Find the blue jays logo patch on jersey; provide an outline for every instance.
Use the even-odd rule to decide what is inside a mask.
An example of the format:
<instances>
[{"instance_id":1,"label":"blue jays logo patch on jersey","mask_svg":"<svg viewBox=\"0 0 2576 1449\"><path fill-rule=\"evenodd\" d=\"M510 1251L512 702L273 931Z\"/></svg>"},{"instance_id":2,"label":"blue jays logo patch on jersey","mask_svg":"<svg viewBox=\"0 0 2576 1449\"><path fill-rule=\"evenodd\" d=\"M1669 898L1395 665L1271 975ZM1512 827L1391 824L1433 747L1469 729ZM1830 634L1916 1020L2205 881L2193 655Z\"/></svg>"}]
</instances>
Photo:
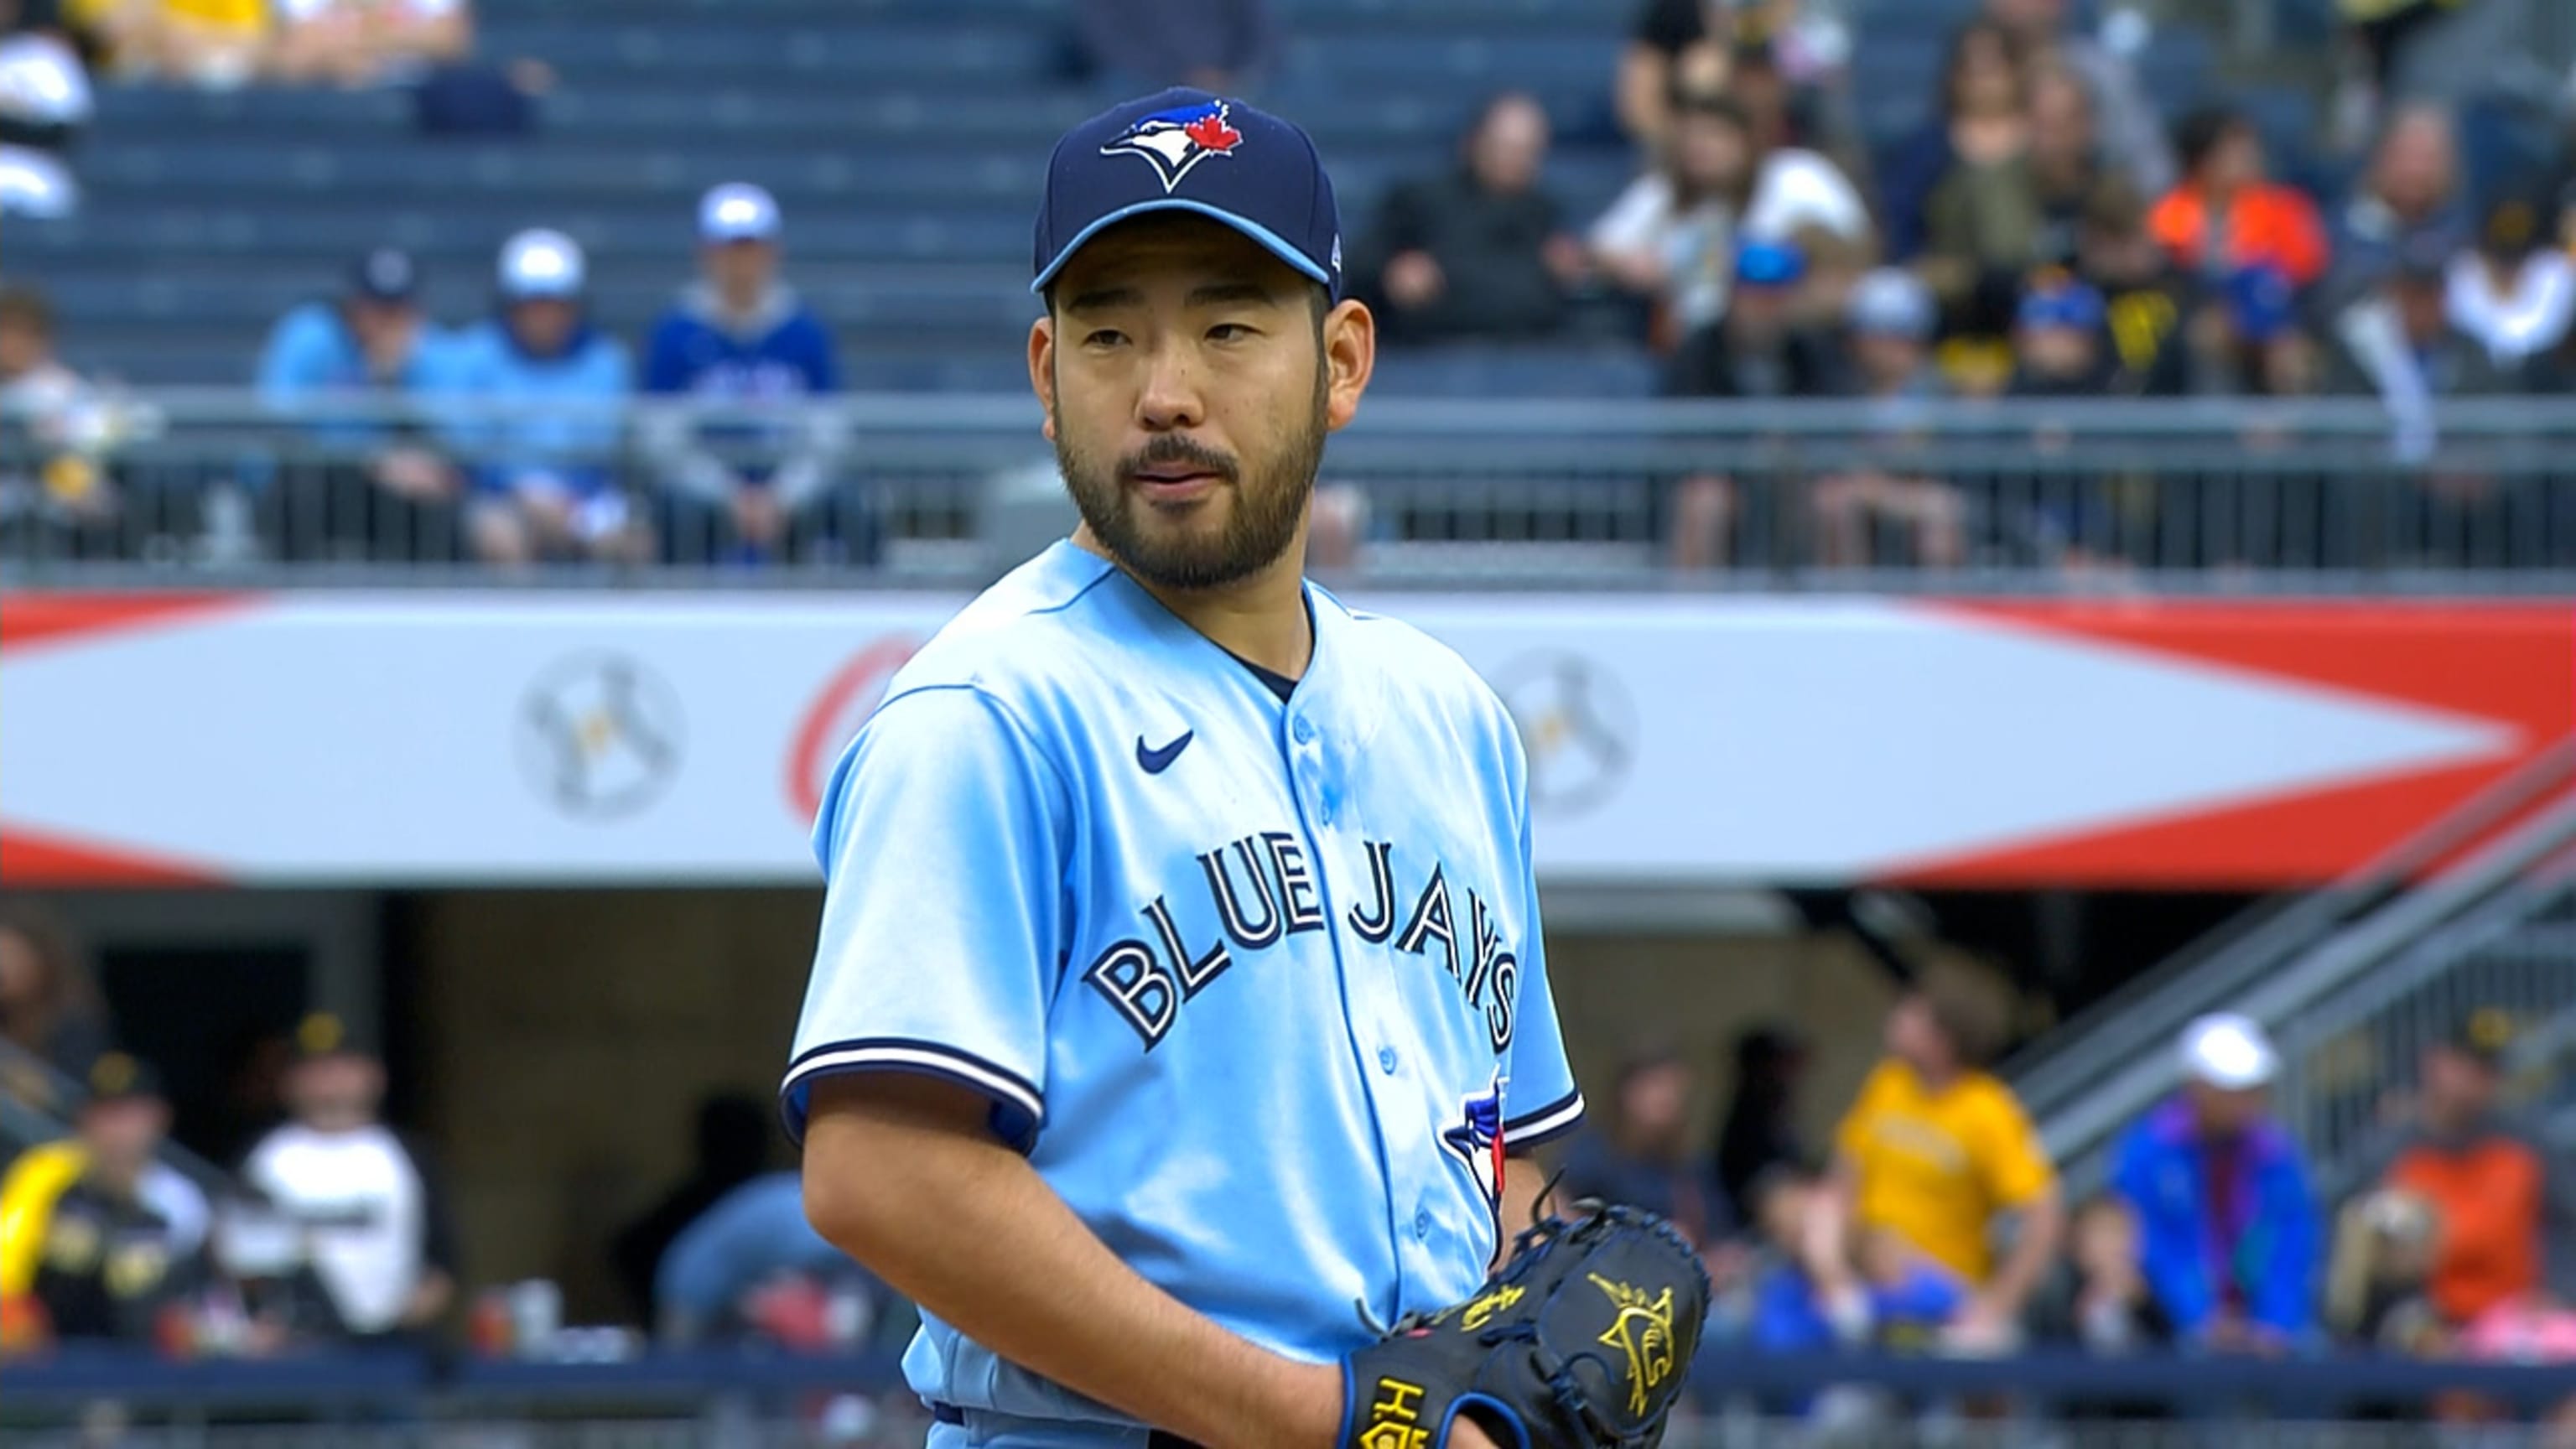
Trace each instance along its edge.
<instances>
[{"instance_id":1,"label":"blue jays logo patch on jersey","mask_svg":"<svg viewBox=\"0 0 2576 1449\"><path fill-rule=\"evenodd\" d=\"M1466 1165L1481 1190L1499 1233L1506 1147L1503 1129L1502 1105L1507 1079L1498 1072L1489 1091L1463 1100L1460 1120L1442 1132L1443 1147Z\"/></svg>"},{"instance_id":2,"label":"blue jays logo patch on jersey","mask_svg":"<svg viewBox=\"0 0 2576 1449\"><path fill-rule=\"evenodd\" d=\"M1228 104L1222 100L1156 112L1137 121L1119 138L1101 147L1101 155L1136 155L1154 166L1167 193L1174 190L1182 178L1206 158L1231 154L1244 140L1242 132L1230 124Z\"/></svg>"}]
</instances>

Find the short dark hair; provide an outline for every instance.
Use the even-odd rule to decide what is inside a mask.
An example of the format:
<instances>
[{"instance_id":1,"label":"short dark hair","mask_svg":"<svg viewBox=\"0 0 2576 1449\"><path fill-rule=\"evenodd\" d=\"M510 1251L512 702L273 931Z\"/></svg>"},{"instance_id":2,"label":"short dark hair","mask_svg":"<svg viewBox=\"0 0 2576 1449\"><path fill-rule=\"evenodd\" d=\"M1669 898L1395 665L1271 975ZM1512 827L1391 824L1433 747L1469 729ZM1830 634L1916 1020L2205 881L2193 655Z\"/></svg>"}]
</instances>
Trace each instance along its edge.
<instances>
[{"instance_id":1,"label":"short dark hair","mask_svg":"<svg viewBox=\"0 0 2576 1449\"><path fill-rule=\"evenodd\" d=\"M2235 135L2249 130L2249 124L2243 114L2229 106L2215 105L2199 108L2186 115L2176 126L2174 136L2175 149L2185 173L2196 173L2223 143Z\"/></svg>"},{"instance_id":2,"label":"short dark hair","mask_svg":"<svg viewBox=\"0 0 2576 1449\"><path fill-rule=\"evenodd\" d=\"M0 287L0 324L16 324L49 338L54 335L54 317L51 307L42 294L30 287L14 286Z\"/></svg>"}]
</instances>

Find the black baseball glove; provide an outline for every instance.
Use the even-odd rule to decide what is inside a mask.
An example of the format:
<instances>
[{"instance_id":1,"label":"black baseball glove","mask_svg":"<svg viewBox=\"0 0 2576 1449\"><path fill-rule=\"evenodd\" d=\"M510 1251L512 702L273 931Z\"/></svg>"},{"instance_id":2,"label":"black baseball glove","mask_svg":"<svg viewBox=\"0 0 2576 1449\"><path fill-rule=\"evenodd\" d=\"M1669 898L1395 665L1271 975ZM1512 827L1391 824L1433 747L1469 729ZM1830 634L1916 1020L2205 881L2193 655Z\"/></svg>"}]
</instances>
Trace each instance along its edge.
<instances>
[{"instance_id":1,"label":"black baseball glove","mask_svg":"<svg viewBox=\"0 0 2576 1449\"><path fill-rule=\"evenodd\" d=\"M1649 1213L1607 1206L1569 1222L1554 1215L1517 1236L1512 1255L1472 1298L1426 1317L1413 1317L1347 1360L1343 1449L1435 1449L1446 1444L1451 1421L1463 1413L1509 1449L1652 1449L1684 1384L1709 1305L1710 1283L1695 1251L1667 1222Z\"/></svg>"}]
</instances>

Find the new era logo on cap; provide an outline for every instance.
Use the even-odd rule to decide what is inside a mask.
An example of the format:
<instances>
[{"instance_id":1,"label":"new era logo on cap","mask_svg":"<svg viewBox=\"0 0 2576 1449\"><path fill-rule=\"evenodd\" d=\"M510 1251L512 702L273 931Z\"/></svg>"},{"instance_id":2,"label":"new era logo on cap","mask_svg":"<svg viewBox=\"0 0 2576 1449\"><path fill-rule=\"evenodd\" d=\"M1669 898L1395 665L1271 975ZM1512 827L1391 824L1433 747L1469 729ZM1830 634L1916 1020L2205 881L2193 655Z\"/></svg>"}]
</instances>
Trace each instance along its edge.
<instances>
[{"instance_id":1,"label":"new era logo on cap","mask_svg":"<svg viewBox=\"0 0 2576 1449\"><path fill-rule=\"evenodd\" d=\"M1341 264L1337 208L1330 181L1310 139L1295 125L1244 104L1183 87L1120 105L1077 126L1060 140L1051 159L1036 226L1034 291L1043 289L1076 250L1104 229L1128 218L1160 211L1192 212L1233 227L1339 297Z\"/></svg>"}]
</instances>

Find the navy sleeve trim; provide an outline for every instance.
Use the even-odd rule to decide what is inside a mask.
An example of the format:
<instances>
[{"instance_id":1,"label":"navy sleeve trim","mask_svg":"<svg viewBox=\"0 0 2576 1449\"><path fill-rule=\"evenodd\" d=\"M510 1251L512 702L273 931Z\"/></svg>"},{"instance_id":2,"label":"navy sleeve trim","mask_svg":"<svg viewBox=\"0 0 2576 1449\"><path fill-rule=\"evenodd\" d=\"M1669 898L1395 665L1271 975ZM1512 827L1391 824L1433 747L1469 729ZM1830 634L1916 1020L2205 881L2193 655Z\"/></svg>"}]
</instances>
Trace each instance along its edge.
<instances>
[{"instance_id":1,"label":"navy sleeve trim","mask_svg":"<svg viewBox=\"0 0 2576 1449\"><path fill-rule=\"evenodd\" d=\"M992 1099L996 1106L995 1126L1005 1140L1023 1151L1032 1144L1046 1113L1041 1092L1022 1076L981 1057L938 1043L906 1038L867 1038L830 1043L812 1048L795 1058L779 1090L788 1103L787 1118L792 1135L801 1141L804 1118L803 1090L822 1077L862 1071L902 1071L954 1082Z\"/></svg>"},{"instance_id":2,"label":"navy sleeve trim","mask_svg":"<svg viewBox=\"0 0 2576 1449\"><path fill-rule=\"evenodd\" d=\"M1517 1153L1560 1138L1576 1130L1582 1123L1586 1108L1580 1092L1576 1090L1538 1110L1506 1121L1503 1133L1506 1151Z\"/></svg>"}]
</instances>

